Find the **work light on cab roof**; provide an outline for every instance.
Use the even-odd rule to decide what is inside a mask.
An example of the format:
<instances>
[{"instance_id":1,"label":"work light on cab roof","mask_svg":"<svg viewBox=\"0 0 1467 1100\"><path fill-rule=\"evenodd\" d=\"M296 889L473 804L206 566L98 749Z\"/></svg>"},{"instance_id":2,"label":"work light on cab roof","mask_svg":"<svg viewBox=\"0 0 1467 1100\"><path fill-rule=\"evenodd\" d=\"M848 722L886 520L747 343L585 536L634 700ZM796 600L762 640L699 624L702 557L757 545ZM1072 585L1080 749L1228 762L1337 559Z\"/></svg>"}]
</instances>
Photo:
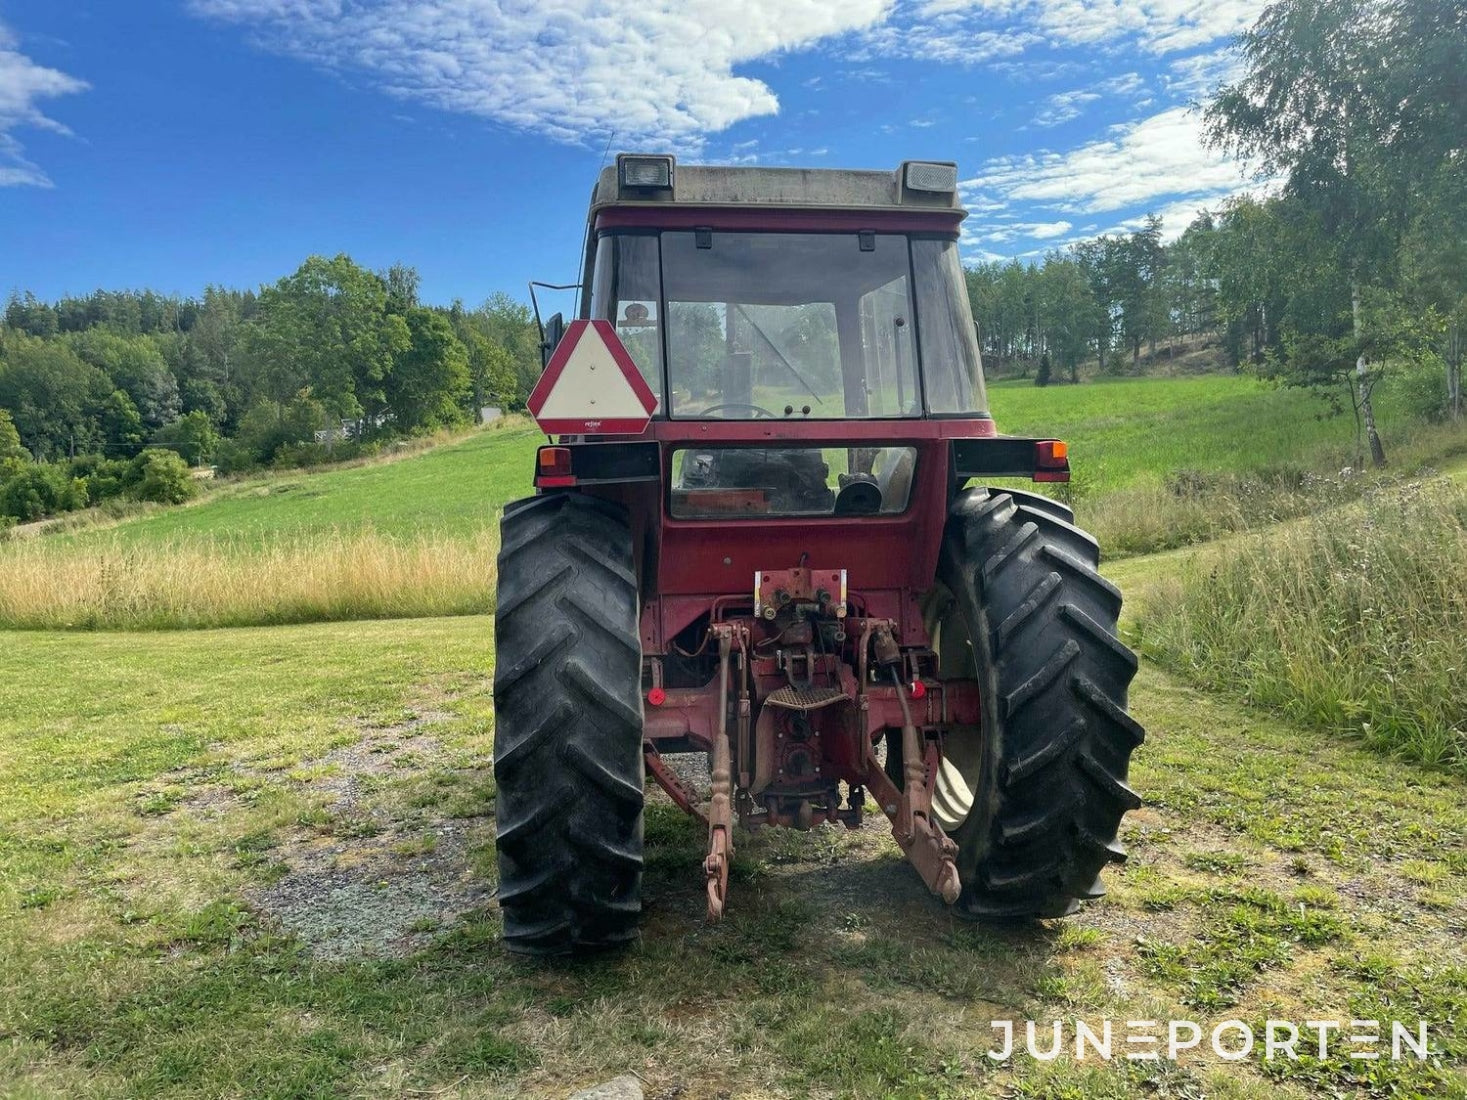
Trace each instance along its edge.
<instances>
[{"instance_id":1,"label":"work light on cab roof","mask_svg":"<svg viewBox=\"0 0 1467 1100\"><path fill-rule=\"evenodd\" d=\"M504 509L496 618L496 820L505 944L520 953L561 954L616 946L638 934L645 775L708 829L702 873L709 921L724 915L737 829L828 824L859 829L873 804L930 893L972 919L1061 916L1104 893L1101 870L1125 855L1116 838L1122 815L1140 803L1125 781L1129 757L1143 733L1125 709L1136 660L1117 636L1120 593L1097 573L1098 548L1060 501L1012 486L1014 479L1063 484L1071 476L1063 441L1000 435L990 415L958 244L961 219L955 163L912 159L887 172L681 165L665 154L621 154L592 190L576 318L544 325L545 370L528 407L550 439L536 456L535 494ZM668 763L671 753L708 760L706 784Z\"/></svg>"}]
</instances>

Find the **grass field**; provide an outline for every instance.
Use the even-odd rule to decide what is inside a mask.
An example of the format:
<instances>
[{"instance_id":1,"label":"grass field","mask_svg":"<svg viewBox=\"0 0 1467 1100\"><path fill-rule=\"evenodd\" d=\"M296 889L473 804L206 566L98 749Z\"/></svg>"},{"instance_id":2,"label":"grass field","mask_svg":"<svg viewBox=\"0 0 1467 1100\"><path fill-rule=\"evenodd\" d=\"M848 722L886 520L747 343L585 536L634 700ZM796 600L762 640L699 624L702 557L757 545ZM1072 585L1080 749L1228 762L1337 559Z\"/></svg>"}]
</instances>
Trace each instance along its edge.
<instances>
[{"instance_id":1,"label":"grass field","mask_svg":"<svg viewBox=\"0 0 1467 1100\"><path fill-rule=\"evenodd\" d=\"M196 503L110 523L0 542L0 628L156 629L486 612L492 605L492 565L499 509L527 491L538 433L524 420L515 420L397 460L308 473L281 473L223 485ZM1063 493L1111 557L1180 546L1276 522L1359 496L1376 478L1315 477L1308 470L1337 473L1350 446L1347 423L1315 418L1320 405L1306 394L1273 389L1241 376L1101 381L1074 387L995 386L991 402L1002 430L1060 435L1071 441L1074 480ZM1397 466L1409 470L1467 448L1467 431L1408 424L1388 390L1380 400L1381 422Z\"/></svg>"},{"instance_id":2,"label":"grass field","mask_svg":"<svg viewBox=\"0 0 1467 1100\"><path fill-rule=\"evenodd\" d=\"M1305 391L1277 387L1240 375L1206 375L1197 377L1102 380L1075 386L1036 387L1026 382L1001 383L990 390L990 402L1000 430L1013 434L1056 434L1071 443L1072 465L1083 495L1103 495L1138 483L1155 482L1178 471L1264 475L1281 471L1335 472L1353 461L1353 423L1347 416L1322 418L1323 403ZM1420 461L1416 440L1440 437L1410 420L1398 392L1383 383L1377 401L1377 415L1389 457L1402 448L1410 460ZM1467 451L1467 437L1457 447Z\"/></svg>"},{"instance_id":3,"label":"grass field","mask_svg":"<svg viewBox=\"0 0 1467 1100\"><path fill-rule=\"evenodd\" d=\"M246 546L332 531L367 529L397 539L427 534L460 536L497 525L498 511L507 501L526 494L536 442L544 439L528 421L515 417L500 427L489 427L457 441L394 461L378 461L336 470L279 473L224 485L193 505L151 513L105 531L128 542L171 542L204 536ZM69 536L83 543L104 533L85 531Z\"/></svg>"},{"instance_id":4,"label":"grass field","mask_svg":"<svg viewBox=\"0 0 1467 1100\"><path fill-rule=\"evenodd\" d=\"M703 926L699 830L664 802L650 806L646 933L638 949L602 961L544 968L504 956L493 901L489 621L469 618L140 635L0 634L0 971L0 1094L42 1096L556 1095L621 1072L639 1073L651 1097L1227 1097L1463 1094L1467 1029L1467 965L1459 940L1467 899L1464 785L1204 697L1148 666L1133 705L1152 735L1132 774L1150 801L1124 828L1132 859L1111 876L1111 898L1068 921L1004 930L956 923L923 889L879 823L860 831L762 832L740 846L729 921ZM1223 1063L1207 1055L1160 1063L990 1062L991 1019L1427 1018L1438 1057L1425 1063Z\"/></svg>"},{"instance_id":5,"label":"grass field","mask_svg":"<svg viewBox=\"0 0 1467 1100\"><path fill-rule=\"evenodd\" d=\"M1000 430L1014 434L1052 434L1070 441L1077 488L1082 500L1186 470L1247 474L1291 469L1335 471L1347 462L1352 445L1349 424L1343 419L1318 420L1319 402L1304 392L1276 389L1242 376L1204 376L1195 378L1118 380L1039 388L1025 382L993 386L991 402ZM501 505L527 492L534 448L544 438L526 421L518 419L402 460L311 473L287 472L225 485L194 505L153 512L106 529L126 542L170 542L203 536L247 545L330 530L349 531L367 527L389 537L410 537L426 533L461 535L495 525ZM1410 446L1421 430L1407 422L1388 389L1381 398L1380 418L1388 447ZM83 542L104 532L82 532L67 537ZM1467 451L1467 433L1458 446Z\"/></svg>"},{"instance_id":6,"label":"grass field","mask_svg":"<svg viewBox=\"0 0 1467 1100\"><path fill-rule=\"evenodd\" d=\"M0 631L0 1053L0 1096L554 1096L621 1073L636 1073L649 1097L1018 1098L1467 1097L1467 779L1371 752L1363 742L1237 703L1238 682L1216 697L1144 661L1131 708L1149 732L1130 777L1148 801L1122 828L1131 859L1108 873L1110 896L1071 919L1003 929L961 924L925 892L878 816L859 832L766 830L739 841L729 920L704 926L700 830L655 793L648 798L644 941L623 955L573 965L524 965L503 953L494 889L490 619L461 616L153 633ZM0 620L96 627L264 621L422 613L428 591L488 594L496 507L522 492L535 433L508 427L398 461L231 485L202 503L121 524L0 544ZM1243 379L1113 382L1070 389L999 387L993 399L1002 428L1069 435L1082 478L1086 453L1106 458L1110 489L1078 499L1082 509L1142 499L1187 430L1208 462L1242 480L1273 462L1320 460L1320 438L1271 419L1270 441L1227 452L1228 413L1274 399ZM988 1060L993 1020L1134 1020L1428 1020L1433 1052L1427 1061L1222 1061L1202 1051L1159 1062ZM1265 592L1239 536L1204 551L1133 558L1114 566L1149 638L1156 600L1175 613ZM1274 564L1329 558L1298 523L1280 530ZM1343 511L1326 527L1351 545Z\"/></svg>"},{"instance_id":7,"label":"grass field","mask_svg":"<svg viewBox=\"0 0 1467 1100\"><path fill-rule=\"evenodd\" d=\"M1296 721L1313 724L1425 763L1467 772L1467 679L1461 673L1467 621L1467 489L1446 479L1435 479L1368 496L1361 503L1281 529L1253 535L1191 561L1147 593L1141 615L1141 641L1152 654L1201 683L1280 709Z\"/></svg>"}]
</instances>

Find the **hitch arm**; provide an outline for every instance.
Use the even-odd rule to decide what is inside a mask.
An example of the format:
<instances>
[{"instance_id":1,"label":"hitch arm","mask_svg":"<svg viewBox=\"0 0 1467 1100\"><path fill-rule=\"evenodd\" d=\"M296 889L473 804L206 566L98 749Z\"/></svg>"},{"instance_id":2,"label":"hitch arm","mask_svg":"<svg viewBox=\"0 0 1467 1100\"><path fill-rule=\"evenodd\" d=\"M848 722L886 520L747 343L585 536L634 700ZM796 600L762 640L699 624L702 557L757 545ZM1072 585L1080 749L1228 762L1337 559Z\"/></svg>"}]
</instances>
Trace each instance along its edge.
<instances>
[{"instance_id":1,"label":"hitch arm","mask_svg":"<svg viewBox=\"0 0 1467 1100\"><path fill-rule=\"evenodd\" d=\"M708 854L704 863L708 900L707 919L711 924L721 920L726 906L729 866L733 853L732 833L733 815L732 755L728 732L729 665L733 641L733 626L719 624L711 628L717 640L719 649L719 686L718 729L713 745L710 806L708 812L709 834Z\"/></svg>"},{"instance_id":2,"label":"hitch arm","mask_svg":"<svg viewBox=\"0 0 1467 1100\"><path fill-rule=\"evenodd\" d=\"M899 791L886 774L876 756L868 735L866 753L867 784L892 822L893 836L930 890L949 904L955 903L961 892L961 883L955 862L957 847L932 817L930 789L924 779L929 772L935 776L937 762L935 749L929 762L926 757L911 715L904 688L896 671L892 668L892 677L903 714L902 743L905 789Z\"/></svg>"}]
</instances>

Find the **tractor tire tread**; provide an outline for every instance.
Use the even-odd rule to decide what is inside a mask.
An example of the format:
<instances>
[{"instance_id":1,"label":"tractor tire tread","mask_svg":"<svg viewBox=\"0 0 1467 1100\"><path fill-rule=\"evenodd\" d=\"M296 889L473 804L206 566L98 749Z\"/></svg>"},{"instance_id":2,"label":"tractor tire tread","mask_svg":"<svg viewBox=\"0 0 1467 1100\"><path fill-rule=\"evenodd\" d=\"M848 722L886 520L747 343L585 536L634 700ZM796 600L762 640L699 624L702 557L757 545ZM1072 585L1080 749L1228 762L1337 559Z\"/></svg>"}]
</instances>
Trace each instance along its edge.
<instances>
[{"instance_id":1,"label":"tractor tire tread","mask_svg":"<svg viewBox=\"0 0 1467 1100\"><path fill-rule=\"evenodd\" d=\"M1142 803L1126 782L1129 756L1145 735L1126 710L1129 686L1137 670L1136 659L1117 633L1122 594L1098 572L1099 550L1093 538L1075 526L1069 509L1034 494L976 488L959 493L950 513L939 575L962 607L988 696L988 724L995 741L986 751L974 812L954 833L964 887L957 911L977 919L1060 916L1073 912L1080 901L1103 895L1102 870L1125 857L1117 836L1123 815Z\"/></svg>"},{"instance_id":2,"label":"tractor tire tread","mask_svg":"<svg viewBox=\"0 0 1467 1100\"><path fill-rule=\"evenodd\" d=\"M640 610L631 531L624 508L577 492L536 496L507 506L502 521L496 632L494 773L500 908L506 949L526 955L564 955L618 947L637 938L643 863L643 787Z\"/></svg>"}]
</instances>

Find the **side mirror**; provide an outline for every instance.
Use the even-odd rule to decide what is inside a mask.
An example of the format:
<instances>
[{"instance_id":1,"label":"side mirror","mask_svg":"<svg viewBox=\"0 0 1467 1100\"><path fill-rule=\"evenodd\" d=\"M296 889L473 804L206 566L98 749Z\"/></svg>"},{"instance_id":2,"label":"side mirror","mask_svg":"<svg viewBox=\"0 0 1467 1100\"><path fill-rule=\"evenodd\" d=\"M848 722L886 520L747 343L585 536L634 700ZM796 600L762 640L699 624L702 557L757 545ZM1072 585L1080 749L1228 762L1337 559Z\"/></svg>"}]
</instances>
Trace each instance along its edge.
<instances>
[{"instance_id":1,"label":"side mirror","mask_svg":"<svg viewBox=\"0 0 1467 1100\"><path fill-rule=\"evenodd\" d=\"M566 328L562 313L557 313L547 320L544 326L541 349L542 371L546 365L564 334Z\"/></svg>"}]
</instances>

